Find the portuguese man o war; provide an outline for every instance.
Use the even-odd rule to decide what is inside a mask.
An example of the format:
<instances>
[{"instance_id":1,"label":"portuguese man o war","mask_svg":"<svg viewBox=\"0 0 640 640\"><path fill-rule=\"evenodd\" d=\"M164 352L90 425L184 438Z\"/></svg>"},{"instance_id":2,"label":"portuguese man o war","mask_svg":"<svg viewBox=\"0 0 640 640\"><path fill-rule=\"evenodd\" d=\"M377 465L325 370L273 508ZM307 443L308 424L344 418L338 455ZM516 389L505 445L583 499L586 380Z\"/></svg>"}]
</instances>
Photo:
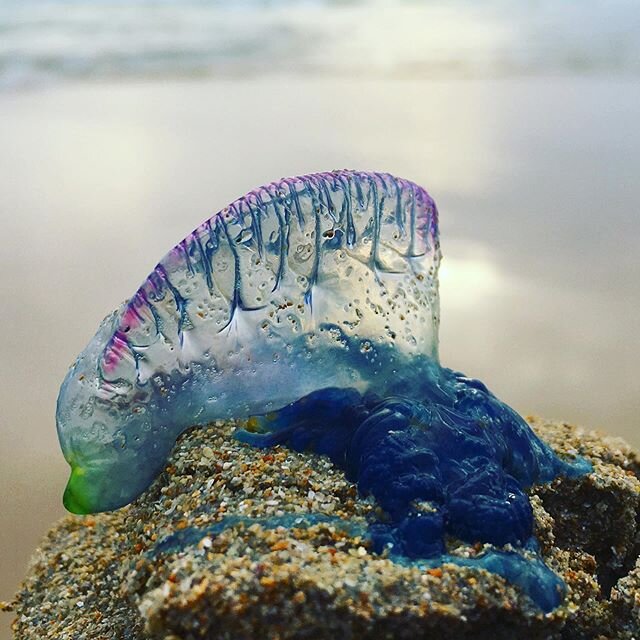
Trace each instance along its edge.
<instances>
[{"instance_id":1,"label":"portuguese man o war","mask_svg":"<svg viewBox=\"0 0 640 640\"><path fill-rule=\"evenodd\" d=\"M482 383L440 366L438 355L439 302L437 273L440 260L437 205L422 187L388 174L341 170L285 179L254 190L205 221L161 260L130 300L106 318L63 382L57 404L57 434L72 472L64 496L65 507L76 514L120 508L140 495L161 471L178 436L189 427L222 419L244 419L235 437L256 447L282 446L328 456L365 495L372 495L386 515L383 521L370 523L367 533L375 550L407 561L450 562L487 568L519 586L545 611L556 607L562 599L562 581L536 557L532 510L525 489L561 475L577 477L591 470L586 460L562 460L538 438L520 416L490 393ZM492 550L473 560L446 555L446 538L526 549L526 554Z\"/></svg>"}]
</instances>

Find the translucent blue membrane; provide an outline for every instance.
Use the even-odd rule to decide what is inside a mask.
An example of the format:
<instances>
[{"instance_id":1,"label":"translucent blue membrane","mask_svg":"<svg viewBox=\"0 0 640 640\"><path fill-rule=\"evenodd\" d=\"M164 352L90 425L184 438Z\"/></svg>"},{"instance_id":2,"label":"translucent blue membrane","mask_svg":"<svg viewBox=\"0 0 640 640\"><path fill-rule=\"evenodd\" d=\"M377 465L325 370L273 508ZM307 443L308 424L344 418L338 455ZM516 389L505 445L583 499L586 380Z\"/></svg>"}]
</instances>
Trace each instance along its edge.
<instances>
[{"instance_id":1,"label":"translucent blue membrane","mask_svg":"<svg viewBox=\"0 0 640 640\"><path fill-rule=\"evenodd\" d=\"M531 537L533 530L532 510L524 489L535 483L547 482L560 475L578 476L591 468L583 461L569 463L561 460L531 430L521 417L491 394L481 383L440 367L425 359L423 363L424 385L417 400L395 394L381 398L374 394L361 395L356 389L331 388L318 391L264 418L251 420L251 427L262 432L238 431L239 440L261 447L283 444L293 449L327 455L358 487L361 493L373 495L390 518L391 525L376 525L373 537L384 545L387 540L406 556L425 557L444 552L444 533L469 542L521 545Z\"/></svg>"},{"instance_id":2,"label":"translucent blue membrane","mask_svg":"<svg viewBox=\"0 0 640 640\"><path fill-rule=\"evenodd\" d=\"M524 421L479 383L438 365L439 306L437 273L440 259L437 210L429 194L413 183L385 174L338 171L287 179L256 189L213 216L169 252L129 300L107 317L67 374L58 398L57 423L60 442L72 473L63 498L67 508L76 514L115 509L138 497L161 471L178 435L188 427L226 418L247 419L246 427L236 437L257 447L283 446L327 456L366 494L374 496L386 515L383 521L371 523L367 531L374 549L405 561L454 562L487 568L523 588L545 611L557 605L562 595L561 582L535 555L493 550L471 561L446 555L447 535L464 541L532 548L533 516L525 488L561 475L576 476L590 471L587 462L564 462L536 437Z\"/></svg>"},{"instance_id":3,"label":"translucent blue membrane","mask_svg":"<svg viewBox=\"0 0 640 640\"><path fill-rule=\"evenodd\" d=\"M236 432L237 439L255 446L268 447L281 444L298 451L310 451L328 456L358 487L362 494L371 494L388 515L387 522L371 524L368 534L377 552L389 548L393 554L409 558L434 559L438 562L452 561L446 553L445 534L470 543L481 542L496 545L532 546L533 514L525 489L533 484L547 482L560 475L576 478L592 469L586 461L564 462L532 432L522 418L488 391L482 383L436 365L432 360L416 358L412 365L422 381L413 391L420 400L407 397L404 383L382 398L373 393L362 395L356 389L330 388L320 390L276 412L250 421L247 429ZM515 553L490 554L469 562L467 566L482 566L526 588L530 596L546 611L560 603L559 579L537 558L531 561ZM453 558L457 564L465 564L460 558Z\"/></svg>"}]
</instances>

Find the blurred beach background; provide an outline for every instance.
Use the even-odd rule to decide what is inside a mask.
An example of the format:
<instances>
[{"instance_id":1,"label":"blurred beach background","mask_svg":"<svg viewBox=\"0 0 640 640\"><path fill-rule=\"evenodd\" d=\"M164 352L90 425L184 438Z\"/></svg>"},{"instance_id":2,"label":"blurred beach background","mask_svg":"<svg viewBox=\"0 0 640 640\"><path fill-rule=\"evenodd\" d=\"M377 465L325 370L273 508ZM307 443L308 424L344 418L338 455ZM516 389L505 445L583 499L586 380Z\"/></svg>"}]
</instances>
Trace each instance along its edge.
<instances>
[{"instance_id":1,"label":"blurred beach background","mask_svg":"<svg viewBox=\"0 0 640 640\"><path fill-rule=\"evenodd\" d=\"M0 0L0 345L0 599L10 599L34 549L52 521L64 513L60 502L68 471L57 444L54 417L56 394L69 364L89 340L103 316L132 293L162 255L204 219L254 186L288 175L345 167L393 172L426 186L439 204L444 258L441 275L441 361L479 378L515 409L609 431L640 447L640 178L640 6L636 0L435 0L431 1L155 0ZM9 614L2 614L0 638L9 638Z\"/></svg>"}]
</instances>

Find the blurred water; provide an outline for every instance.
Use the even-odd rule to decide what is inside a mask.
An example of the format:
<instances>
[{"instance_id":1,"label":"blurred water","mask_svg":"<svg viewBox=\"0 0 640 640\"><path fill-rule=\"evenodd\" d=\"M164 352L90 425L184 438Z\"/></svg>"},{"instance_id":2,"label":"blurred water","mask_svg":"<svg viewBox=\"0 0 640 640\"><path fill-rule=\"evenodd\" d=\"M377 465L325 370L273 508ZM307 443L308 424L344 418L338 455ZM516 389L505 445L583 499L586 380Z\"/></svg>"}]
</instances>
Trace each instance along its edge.
<instances>
[{"instance_id":1,"label":"blurred water","mask_svg":"<svg viewBox=\"0 0 640 640\"><path fill-rule=\"evenodd\" d=\"M283 176L344 167L389 171L426 185L440 206L443 247L441 354L443 363L479 377L516 409L603 428L640 446L640 401L638 319L640 312L640 5L637 0L511 0L412 2L248 1L0 0L0 279L0 512L0 599L10 597L40 536L62 511L60 500L68 472L57 443L54 416L56 394L69 364L88 341L101 318L135 289L160 256L214 211L254 186Z\"/></svg>"},{"instance_id":2,"label":"blurred water","mask_svg":"<svg viewBox=\"0 0 640 640\"><path fill-rule=\"evenodd\" d=\"M589 73L600 72L634 74L640 73L640 9L636 0L521 0L490 0L480 3L470 0L401 1L309 0L1 0L0 5L0 88L56 82L64 79L132 76L260 74L274 72L428 75L510 75L540 73Z\"/></svg>"}]
</instances>

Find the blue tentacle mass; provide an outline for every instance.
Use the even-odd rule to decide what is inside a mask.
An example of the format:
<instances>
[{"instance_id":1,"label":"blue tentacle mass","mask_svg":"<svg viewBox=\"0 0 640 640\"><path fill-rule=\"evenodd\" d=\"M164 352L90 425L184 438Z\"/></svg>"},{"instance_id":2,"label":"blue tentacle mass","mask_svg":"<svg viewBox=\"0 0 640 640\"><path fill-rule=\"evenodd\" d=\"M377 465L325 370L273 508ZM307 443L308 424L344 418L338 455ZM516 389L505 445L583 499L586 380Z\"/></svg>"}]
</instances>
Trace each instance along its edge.
<instances>
[{"instance_id":1,"label":"blue tentacle mass","mask_svg":"<svg viewBox=\"0 0 640 640\"><path fill-rule=\"evenodd\" d=\"M431 197L419 186L388 174L336 171L282 180L252 191L206 221L164 257L130 300L104 320L97 333L67 374L58 399L57 424L62 450L72 470L63 501L71 512L85 513L118 508L142 493L159 473L178 435L190 426L222 418L246 418L246 426L236 437L257 447L280 445L328 456L365 493L373 496L387 516L367 529L375 549L399 558L432 562L453 561L494 571L522 588L546 611L560 603L563 583L534 554L532 511L525 488L561 475L576 476L590 471L586 461L563 461L531 431L526 422L479 383L438 365L439 305L437 275L440 258L437 209ZM467 560L446 555L446 537L529 549L528 554L495 551Z\"/></svg>"}]
</instances>

